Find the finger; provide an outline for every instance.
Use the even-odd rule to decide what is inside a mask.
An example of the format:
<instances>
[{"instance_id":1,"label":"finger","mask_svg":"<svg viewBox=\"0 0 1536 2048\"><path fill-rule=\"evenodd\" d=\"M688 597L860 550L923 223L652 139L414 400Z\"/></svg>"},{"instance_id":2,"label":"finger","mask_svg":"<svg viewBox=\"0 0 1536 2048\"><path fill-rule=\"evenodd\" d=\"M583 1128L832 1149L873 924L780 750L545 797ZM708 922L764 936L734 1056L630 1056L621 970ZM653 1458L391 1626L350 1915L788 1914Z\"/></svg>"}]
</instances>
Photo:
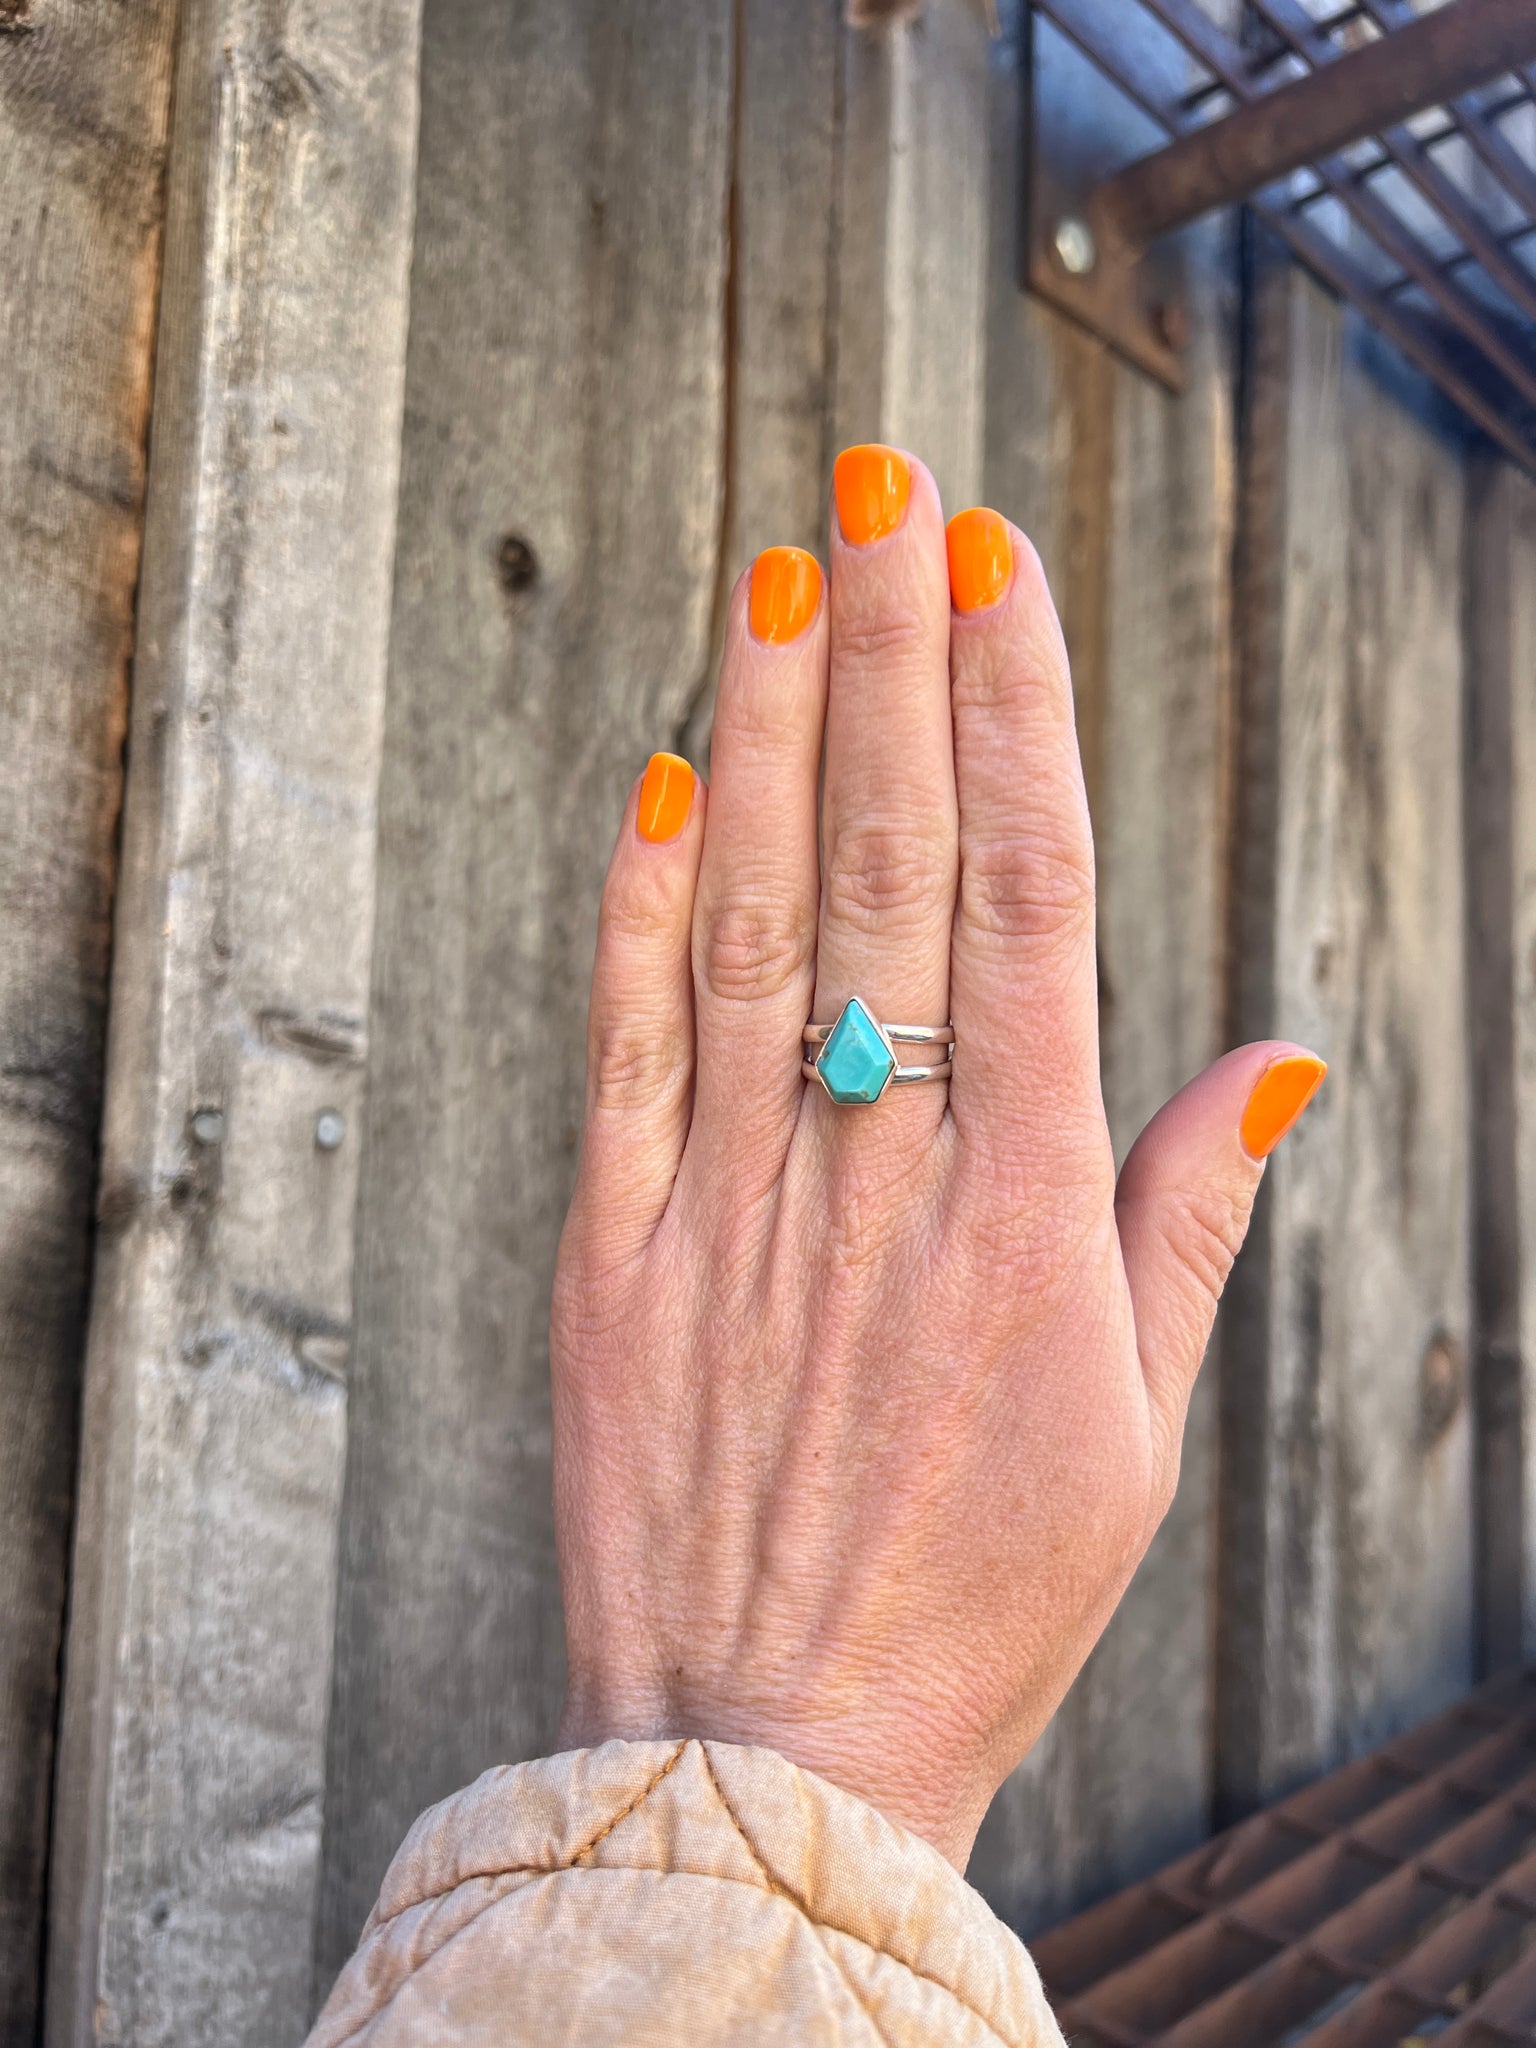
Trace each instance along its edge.
<instances>
[{"instance_id":1,"label":"finger","mask_svg":"<svg viewBox=\"0 0 1536 2048\"><path fill-rule=\"evenodd\" d=\"M801 1098L800 1037L811 1003L819 890L816 827L817 784L826 694L827 623L820 566L802 549L765 550L732 595L712 736L710 805L692 933L698 1036L696 1111L691 1149L707 1173L717 1173L723 1156L754 1182L776 1180Z\"/></svg>"},{"instance_id":2,"label":"finger","mask_svg":"<svg viewBox=\"0 0 1536 2048\"><path fill-rule=\"evenodd\" d=\"M836 529L832 552L830 665L823 814L823 877L814 1016L831 1023L848 997L857 995L881 1023L943 1024L948 1018L949 949L957 862L957 828L948 669L949 607L940 500L932 477L922 464L883 446L844 450L835 467ZM881 1104L880 1128L889 1130L896 1118L930 1129L943 1108L942 1088L898 1089Z\"/></svg>"},{"instance_id":3,"label":"finger","mask_svg":"<svg viewBox=\"0 0 1536 2048\"><path fill-rule=\"evenodd\" d=\"M687 1136L692 1108L694 1033L690 935L706 808L704 786L686 761L664 752L653 756L631 793L605 882L600 911L589 1013L587 1104L574 1215L596 1257L617 1264L643 1250L668 1204Z\"/></svg>"},{"instance_id":4,"label":"finger","mask_svg":"<svg viewBox=\"0 0 1536 2048\"><path fill-rule=\"evenodd\" d=\"M951 635L952 692L960 824L960 882L953 944L951 1005L958 1047L950 1100L961 1139L1004 1151L1015 1163L1074 1123L1097 1131L1102 1122L1098 1071L1093 849L1064 642L1039 559L1025 536L994 512L978 507L951 520L947 540L954 613Z\"/></svg>"},{"instance_id":5,"label":"finger","mask_svg":"<svg viewBox=\"0 0 1536 2048\"><path fill-rule=\"evenodd\" d=\"M1305 1049L1284 1042L1261 1042L1230 1052L1181 1090L1145 1127L1122 1167L1116 1193L1116 1216L1149 1398L1169 1443L1176 1448L1188 1399L1209 1338L1218 1301L1246 1231L1264 1160L1299 1117L1327 1073L1325 1063Z\"/></svg>"}]
</instances>

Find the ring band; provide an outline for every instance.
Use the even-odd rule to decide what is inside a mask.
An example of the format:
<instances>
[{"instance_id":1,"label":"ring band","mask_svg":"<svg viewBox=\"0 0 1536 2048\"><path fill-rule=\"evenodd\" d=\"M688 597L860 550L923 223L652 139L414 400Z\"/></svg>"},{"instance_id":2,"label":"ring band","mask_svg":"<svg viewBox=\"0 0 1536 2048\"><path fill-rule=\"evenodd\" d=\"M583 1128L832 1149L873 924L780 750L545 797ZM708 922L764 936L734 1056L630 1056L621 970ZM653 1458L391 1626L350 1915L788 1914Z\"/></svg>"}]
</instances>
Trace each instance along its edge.
<instances>
[{"instance_id":1,"label":"ring band","mask_svg":"<svg viewBox=\"0 0 1536 2048\"><path fill-rule=\"evenodd\" d=\"M879 1100L890 1086L949 1079L952 1071L955 1034L951 1025L881 1024L861 998L850 997L832 1024L807 1023L801 1035L804 1046L817 1049L814 1057L802 1057L801 1070L805 1078L818 1080L831 1100L841 1105L869 1105ZM897 1044L928 1045L943 1049L941 1055L929 1064L901 1065L894 1049Z\"/></svg>"}]
</instances>

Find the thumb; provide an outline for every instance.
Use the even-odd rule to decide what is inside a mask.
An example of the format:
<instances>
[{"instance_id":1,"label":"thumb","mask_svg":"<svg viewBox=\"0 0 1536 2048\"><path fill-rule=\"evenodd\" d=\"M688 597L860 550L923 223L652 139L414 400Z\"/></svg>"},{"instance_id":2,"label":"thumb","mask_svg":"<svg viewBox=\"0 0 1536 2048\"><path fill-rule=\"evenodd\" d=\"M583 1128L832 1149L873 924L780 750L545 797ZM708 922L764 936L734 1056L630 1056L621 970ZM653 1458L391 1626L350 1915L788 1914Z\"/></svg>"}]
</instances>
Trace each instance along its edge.
<instances>
[{"instance_id":1,"label":"thumb","mask_svg":"<svg viewBox=\"0 0 1536 2048\"><path fill-rule=\"evenodd\" d=\"M1116 1216L1149 1398L1173 1445L1177 1446L1188 1398L1209 1338L1216 1306L1247 1228L1264 1161L1301 1115L1328 1071L1322 1059L1292 1043L1266 1041L1241 1047L1214 1063L1173 1097L1144 1128L1121 1169L1116 1192Z\"/></svg>"}]
</instances>

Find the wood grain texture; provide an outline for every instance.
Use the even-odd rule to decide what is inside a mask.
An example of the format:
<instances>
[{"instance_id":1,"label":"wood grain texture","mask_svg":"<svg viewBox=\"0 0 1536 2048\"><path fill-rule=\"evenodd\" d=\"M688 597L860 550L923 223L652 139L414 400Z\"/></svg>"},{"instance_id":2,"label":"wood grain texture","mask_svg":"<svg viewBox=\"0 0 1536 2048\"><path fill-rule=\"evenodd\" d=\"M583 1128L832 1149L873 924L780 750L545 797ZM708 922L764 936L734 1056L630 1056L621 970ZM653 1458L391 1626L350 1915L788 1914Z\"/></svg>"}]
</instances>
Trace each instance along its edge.
<instances>
[{"instance_id":1,"label":"wood grain texture","mask_svg":"<svg viewBox=\"0 0 1536 2048\"><path fill-rule=\"evenodd\" d=\"M316 1990L322 1994L352 1945L399 1838L423 1806L491 1765L547 1750L561 1701L563 1658L550 1503L547 1320L553 1256L571 1182L581 1110L586 997L600 882L628 788L653 747L673 744L706 675L721 548L733 17L712 1L428 3L425 25L418 219L380 847L380 895L354 1373L326 1818L326 1873Z\"/></svg>"},{"instance_id":2,"label":"wood grain texture","mask_svg":"<svg viewBox=\"0 0 1536 2048\"><path fill-rule=\"evenodd\" d=\"M0 34L0 349L7 384L0 424L0 838L0 1294L0 1804L0 2033L30 2042L40 2002L45 1861L86 1306L128 667L139 556L174 14L171 0L127 10L90 0L60 0Z\"/></svg>"},{"instance_id":3,"label":"wood grain texture","mask_svg":"<svg viewBox=\"0 0 1536 2048\"><path fill-rule=\"evenodd\" d=\"M1531 485L1488 448L1474 450L1469 462L1463 574L1467 1015L1471 1129L1472 1336L1469 1374L1474 1451L1477 1666L1481 1676L1519 1667L1525 1660L1527 1415L1522 1369L1522 1296L1535 1267L1526 1256L1521 1154L1529 1113L1520 1072L1522 1005L1531 974L1529 938L1521 923L1522 868L1531 856L1521 805L1531 735L1526 730L1536 644L1525 638L1526 585L1536 588L1536 527L1527 531Z\"/></svg>"},{"instance_id":4,"label":"wood grain texture","mask_svg":"<svg viewBox=\"0 0 1536 2048\"><path fill-rule=\"evenodd\" d=\"M113 981L100 1211L51 1894L48 2037L53 2044L297 2040L308 2014L351 1314L353 1215L372 924L375 820L401 407L415 125L416 0L357 0L323 9L281 0L196 0L181 9L151 464ZM329 1108L346 1118L339 1150L317 1145L317 1116Z\"/></svg>"},{"instance_id":5,"label":"wood grain texture","mask_svg":"<svg viewBox=\"0 0 1536 2048\"><path fill-rule=\"evenodd\" d=\"M981 0L929 0L919 13L888 27L848 30L845 47L833 402L833 446L880 439L909 449L929 463L949 514L975 502L981 492L987 339L984 312L988 287L989 199L987 104L988 28Z\"/></svg>"},{"instance_id":6,"label":"wood grain texture","mask_svg":"<svg viewBox=\"0 0 1536 2048\"><path fill-rule=\"evenodd\" d=\"M1230 259L1224 225L1203 231L1190 248L1191 359L1187 394L1174 400L1024 294L1016 283L1019 91L1016 9L993 59L993 284L989 311L986 496L1032 532L1060 602L1072 663L1098 859L1101 1053L1107 1111L1119 1158L1159 1105L1220 1050L1229 570L1232 511ZM1008 1923L1028 1934L1198 1840L1208 1825L1214 1390L1207 1375L1190 1410L1179 1495L1111 1625L1040 1744L1000 1793L979 1839L970 1875ZM1069 51L1043 33L1041 91L1084 123L1118 120Z\"/></svg>"},{"instance_id":7,"label":"wood grain texture","mask_svg":"<svg viewBox=\"0 0 1536 2048\"><path fill-rule=\"evenodd\" d=\"M1312 1043L1332 1062L1327 1088L1267 1172L1253 1243L1235 1278L1225 1350L1218 1765L1222 1809L1237 1811L1381 1740L1467 1685L1473 1660L1471 1455L1464 1377L1469 1315L1467 1083L1464 1018L1460 609L1445 598L1460 586L1465 453L1433 399L1320 290L1285 266L1259 278L1246 439L1255 627L1243 708L1242 865L1234 918L1239 1026Z\"/></svg>"},{"instance_id":8,"label":"wood grain texture","mask_svg":"<svg viewBox=\"0 0 1536 2048\"><path fill-rule=\"evenodd\" d=\"M728 602L734 581L767 545L801 545L826 560L832 459L830 392L835 367L833 326L841 229L839 209L840 106L843 53L840 0L740 0L737 6L727 253L723 526L708 659L684 730L681 750L705 769Z\"/></svg>"},{"instance_id":9,"label":"wood grain texture","mask_svg":"<svg viewBox=\"0 0 1536 2048\"><path fill-rule=\"evenodd\" d=\"M1513 869L1511 961L1515 1022L1513 1051L1519 1277L1518 1341L1521 1364L1521 1529L1523 1544L1521 1655L1527 1663L1536 1661L1536 484L1506 468L1504 474L1510 498L1510 664L1514 801L1511 812Z\"/></svg>"}]
</instances>

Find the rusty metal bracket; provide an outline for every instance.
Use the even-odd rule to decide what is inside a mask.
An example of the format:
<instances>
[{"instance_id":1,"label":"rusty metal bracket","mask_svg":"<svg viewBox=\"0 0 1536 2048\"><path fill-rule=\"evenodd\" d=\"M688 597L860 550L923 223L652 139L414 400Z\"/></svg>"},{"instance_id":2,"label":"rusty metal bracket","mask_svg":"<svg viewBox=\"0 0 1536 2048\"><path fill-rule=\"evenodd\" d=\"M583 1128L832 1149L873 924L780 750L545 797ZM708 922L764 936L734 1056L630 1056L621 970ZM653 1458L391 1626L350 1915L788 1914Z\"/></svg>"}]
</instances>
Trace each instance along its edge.
<instances>
[{"instance_id":1,"label":"rusty metal bracket","mask_svg":"<svg viewBox=\"0 0 1536 2048\"><path fill-rule=\"evenodd\" d=\"M1250 0L1257 41L1237 42L1194 0L1123 0L1117 15L1097 0L1036 0L1026 42L1028 106L1025 266L1029 287L1173 390L1181 386L1185 326L1179 230L1220 207L1249 201L1328 284L1357 305L1509 452L1536 470L1536 237L1536 162L1510 138L1509 115L1536 99L1536 0L1452 0L1425 15L1402 0L1355 0L1321 20L1295 0ZM1127 162L1063 125L1040 86L1040 22L1050 21L1167 141ZM1178 91L1139 58L1132 28L1155 31L1178 57L1188 82ZM1450 168L1444 145L1455 140L1497 192L1496 209L1473 180ZM1319 223L1323 198L1348 227L1342 236ZM1432 107L1443 111L1431 130L1420 119ZM1399 201L1411 189L1417 213Z\"/></svg>"}]
</instances>

